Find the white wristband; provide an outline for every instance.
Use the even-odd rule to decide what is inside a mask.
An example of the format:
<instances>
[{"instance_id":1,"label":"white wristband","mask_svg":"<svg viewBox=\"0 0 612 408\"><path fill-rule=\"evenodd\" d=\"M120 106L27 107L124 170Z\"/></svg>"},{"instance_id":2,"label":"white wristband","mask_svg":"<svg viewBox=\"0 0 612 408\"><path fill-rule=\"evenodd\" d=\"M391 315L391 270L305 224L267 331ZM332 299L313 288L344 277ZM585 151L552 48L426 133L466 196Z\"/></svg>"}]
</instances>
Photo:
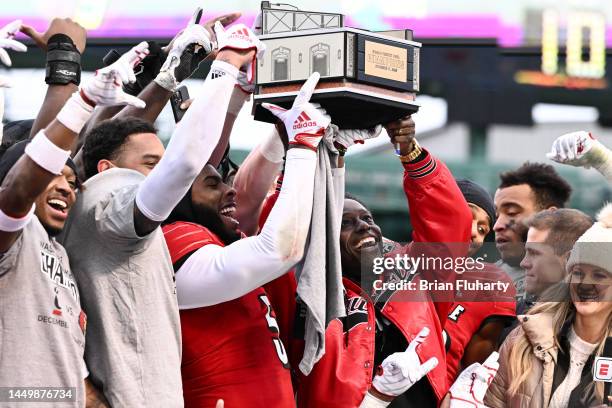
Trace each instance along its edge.
<instances>
[{"instance_id":1,"label":"white wristband","mask_svg":"<svg viewBox=\"0 0 612 408\"><path fill-rule=\"evenodd\" d=\"M0 231L9 232L15 232L20 230L24 228L31 220L33 216L35 209L35 204L33 204L29 212L24 217L20 218L15 218L10 216L6 214L0 209Z\"/></svg>"},{"instance_id":2,"label":"white wristband","mask_svg":"<svg viewBox=\"0 0 612 408\"><path fill-rule=\"evenodd\" d=\"M83 100L80 94L80 91L74 93L59 112L56 118L62 124L73 132L78 134L92 115L94 108Z\"/></svg>"},{"instance_id":3,"label":"white wristband","mask_svg":"<svg viewBox=\"0 0 612 408\"><path fill-rule=\"evenodd\" d=\"M70 155L70 150L63 150L48 139L43 130L41 130L25 148L25 154L38 165L49 172L56 175L60 175Z\"/></svg>"},{"instance_id":4,"label":"white wristband","mask_svg":"<svg viewBox=\"0 0 612 408\"><path fill-rule=\"evenodd\" d=\"M379 399L373 395L368 391L364 397L359 407L360 408L385 408L391 403Z\"/></svg>"}]
</instances>

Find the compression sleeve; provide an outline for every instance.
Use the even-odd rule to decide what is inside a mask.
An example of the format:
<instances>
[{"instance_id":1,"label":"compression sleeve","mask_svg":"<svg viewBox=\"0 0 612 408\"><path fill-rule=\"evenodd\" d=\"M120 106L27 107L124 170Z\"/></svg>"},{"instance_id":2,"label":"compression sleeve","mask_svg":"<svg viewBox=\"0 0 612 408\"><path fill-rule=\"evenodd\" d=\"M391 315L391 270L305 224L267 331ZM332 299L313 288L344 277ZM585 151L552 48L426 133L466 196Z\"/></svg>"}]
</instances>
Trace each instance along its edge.
<instances>
[{"instance_id":1,"label":"compression sleeve","mask_svg":"<svg viewBox=\"0 0 612 408\"><path fill-rule=\"evenodd\" d=\"M201 94L196 98L176 128L161 160L141 184L136 197L136 204L139 210L150 220L160 222L166 219L172 210L187 192L193 181L208 161L221 135L230 99L238 71L233 65L220 61L214 61L210 71L204 83Z\"/></svg>"},{"instance_id":2,"label":"compression sleeve","mask_svg":"<svg viewBox=\"0 0 612 408\"><path fill-rule=\"evenodd\" d=\"M177 295L180 309L189 309L213 305L238 298L284 274L302 258L311 218L316 160L316 153L306 149L290 149L287 154L287 160L283 184L277 201L259 235L239 240L225 247L214 245L206 245L195 252L185 261L176 274Z\"/></svg>"}]
</instances>

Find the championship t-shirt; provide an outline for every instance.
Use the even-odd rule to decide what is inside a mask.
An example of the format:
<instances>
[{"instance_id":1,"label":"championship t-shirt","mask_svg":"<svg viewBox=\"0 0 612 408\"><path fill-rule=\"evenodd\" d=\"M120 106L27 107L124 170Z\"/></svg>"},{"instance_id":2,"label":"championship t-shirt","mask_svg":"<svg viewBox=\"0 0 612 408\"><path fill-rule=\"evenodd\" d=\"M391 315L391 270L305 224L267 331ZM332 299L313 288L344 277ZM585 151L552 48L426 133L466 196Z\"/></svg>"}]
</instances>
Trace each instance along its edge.
<instances>
[{"instance_id":1,"label":"championship t-shirt","mask_svg":"<svg viewBox=\"0 0 612 408\"><path fill-rule=\"evenodd\" d=\"M139 183L144 180L144 176L133 170L114 168L98 174L86 182L65 226L63 242L69 255L72 268L82 292L82 303L89 319L85 356L91 379L99 388L113 407L183 407L183 402L180 372L181 346L179 315L175 291L174 274L167 248L160 227L142 238L136 234L134 223L134 205Z\"/></svg>"},{"instance_id":2,"label":"championship t-shirt","mask_svg":"<svg viewBox=\"0 0 612 408\"><path fill-rule=\"evenodd\" d=\"M78 289L69 265L67 254L63 247L49 236L38 219L34 216L9 250L0 256L0 386L14 388L2 393L1 407L38 407L42 406L75 407L84 407L84 378L86 374L83 361L85 338L86 317L81 309ZM17 387L61 387L50 391L53 402L42 402L41 388L36 395L31 393L27 403L22 402L25 395Z\"/></svg>"}]
</instances>

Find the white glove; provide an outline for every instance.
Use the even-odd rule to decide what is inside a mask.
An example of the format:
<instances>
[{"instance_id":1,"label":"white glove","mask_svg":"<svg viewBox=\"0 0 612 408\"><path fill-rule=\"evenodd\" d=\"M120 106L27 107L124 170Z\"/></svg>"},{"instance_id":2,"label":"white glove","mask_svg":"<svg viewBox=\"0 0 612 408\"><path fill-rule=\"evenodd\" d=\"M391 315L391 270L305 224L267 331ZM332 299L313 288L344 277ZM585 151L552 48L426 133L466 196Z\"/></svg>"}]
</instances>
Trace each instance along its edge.
<instances>
[{"instance_id":1,"label":"white glove","mask_svg":"<svg viewBox=\"0 0 612 408\"><path fill-rule=\"evenodd\" d=\"M217 39L219 52L224 49L251 50L256 50L255 55L250 63L243 67L246 71L246 85L252 84L254 75L255 65L257 58L261 58L266 48L265 44L261 42L253 32L243 24L236 24L230 27L226 30L221 23L217 21L214 26L215 34Z\"/></svg>"},{"instance_id":2,"label":"white glove","mask_svg":"<svg viewBox=\"0 0 612 408\"><path fill-rule=\"evenodd\" d=\"M81 91L86 102L92 105L106 106L123 105L131 105L142 109L146 106L145 102L138 98L124 92L122 88L122 83L128 83L135 82L136 78L134 72L134 67L139 64L141 60L149 54L147 42L141 42L119 58L116 62L104 68L97 70L93 79L89 81L82 86Z\"/></svg>"},{"instance_id":3,"label":"white glove","mask_svg":"<svg viewBox=\"0 0 612 408\"><path fill-rule=\"evenodd\" d=\"M11 67L12 62L6 49L11 49L15 51L22 52L27 51L27 47L20 42L14 40L14 36L20 29L22 24L22 20L16 20L3 27L0 31L0 61L7 66ZM3 76L0 76L0 88L5 87L10 87L11 85L9 79Z\"/></svg>"},{"instance_id":4,"label":"white glove","mask_svg":"<svg viewBox=\"0 0 612 408\"><path fill-rule=\"evenodd\" d=\"M373 138L379 136L382 130L382 126L378 124L375 128L367 129L340 129L336 132L335 137L335 142L341 145L346 149L355 144L363 144L365 140Z\"/></svg>"},{"instance_id":5,"label":"white glove","mask_svg":"<svg viewBox=\"0 0 612 408\"><path fill-rule=\"evenodd\" d=\"M498 360L499 356L498 352L493 352L485 361L482 365L478 363L474 363L464 370L461 373L449 390L451 396L450 405L451 408L486 408L483 402L484 397L499 368Z\"/></svg>"},{"instance_id":6,"label":"white glove","mask_svg":"<svg viewBox=\"0 0 612 408\"><path fill-rule=\"evenodd\" d=\"M237 86L245 92L249 94L254 93L255 87L254 82L247 79L247 73L243 71L239 71L237 82ZM260 11L253 22L251 27L251 31L257 36L262 35L262 15L261 11Z\"/></svg>"},{"instance_id":7,"label":"white glove","mask_svg":"<svg viewBox=\"0 0 612 408\"><path fill-rule=\"evenodd\" d=\"M612 180L612 152L592 136L591 132L582 131L578 131L559 136L553 143L550 153L546 153L548 158L559 163L588 168L593 167L605 176L608 180Z\"/></svg>"},{"instance_id":8,"label":"white glove","mask_svg":"<svg viewBox=\"0 0 612 408\"><path fill-rule=\"evenodd\" d=\"M330 125L331 119L325 115L314 105L309 102L320 77L319 73L314 72L303 85L295 99L291 109L287 110L279 106L267 103L261 105L283 121L287 132L289 144L298 144L306 146L315 151L325 133L326 128Z\"/></svg>"},{"instance_id":9,"label":"white glove","mask_svg":"<svg viewBox=\"0 0 612 408\"><path fill-rule=\"evenodd\" d=\"M376 375L372 382L372 386L380 393L391 396L396 397L404 393L418 381L437 366L439 361L434 356L421 365L416 349L423 342L430 332L429 328L424 327L410 344L405 352L401 352L395 353L387 357L381 364L382 370L382 375Z\"/></svg>"},{"instance_id":10,"label":"white glove","mask_svg":"<svg viewBox=\"0 0 612 408\"><path fill-rule=\"evenodd\" d=\"M8 53L5 49L11 49L15 51L23 52L27 51L27 47L23 44L13 39L15 35L20 29L22 24L22 20L16 20L3 27L0 31L0 61L6 65L10 67L12 63Z\"/></svg>"},{"instance_id":11,"label":"white glove","mask_svg":"<svg viewBox=\"0 0 612 408\"><path fill-rule=\"evenodd\" d=\"M179 36L174 41L166 59L157 76L154 81L164 88L170 91L174 91L182 81L190 76L197 67L197 65L193 66L192 61L181 61L181 57L186 58L185 50L192 45L203 47L205 54L209 54L213 48L213 44L211 40L209 32L202 26L196 23L197 16L194 14L187 26Z\"/></svg>"}]
</instances>

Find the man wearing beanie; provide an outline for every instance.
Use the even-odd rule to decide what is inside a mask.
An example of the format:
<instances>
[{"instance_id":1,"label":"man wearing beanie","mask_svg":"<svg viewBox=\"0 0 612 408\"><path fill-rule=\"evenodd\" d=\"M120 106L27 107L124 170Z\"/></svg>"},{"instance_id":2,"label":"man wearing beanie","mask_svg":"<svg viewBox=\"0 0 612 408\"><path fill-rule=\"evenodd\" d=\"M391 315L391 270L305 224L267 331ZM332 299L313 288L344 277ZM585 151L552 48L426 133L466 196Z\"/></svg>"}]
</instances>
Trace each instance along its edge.
<instances>
[{"instance_id":1,"label":"man wearing beanie","mask_svg":"<svg viewBox=\"0 0 612 408\"><path fill-rule=\"evenodd\" d=\"M507 291L486 292L482 291L457 291L455 302L452 306L444 327L447 364L447 376L449 385L454 382L460 367L467 367L474 363L482 363L494 351L498 350L500 333L514 320L515 314L514 287L511 280L504 271L492 264L484 262L483 257L473 259L476 261L473 268L464 272L461 278L471 282L507 283ZM492 198L483 187L469 180L458 180L457 183L472 213L472 229L469 256L474 258L484 243L486 236L490 233L495 222L495 211Z\"/></svg>"}]
</instances>

